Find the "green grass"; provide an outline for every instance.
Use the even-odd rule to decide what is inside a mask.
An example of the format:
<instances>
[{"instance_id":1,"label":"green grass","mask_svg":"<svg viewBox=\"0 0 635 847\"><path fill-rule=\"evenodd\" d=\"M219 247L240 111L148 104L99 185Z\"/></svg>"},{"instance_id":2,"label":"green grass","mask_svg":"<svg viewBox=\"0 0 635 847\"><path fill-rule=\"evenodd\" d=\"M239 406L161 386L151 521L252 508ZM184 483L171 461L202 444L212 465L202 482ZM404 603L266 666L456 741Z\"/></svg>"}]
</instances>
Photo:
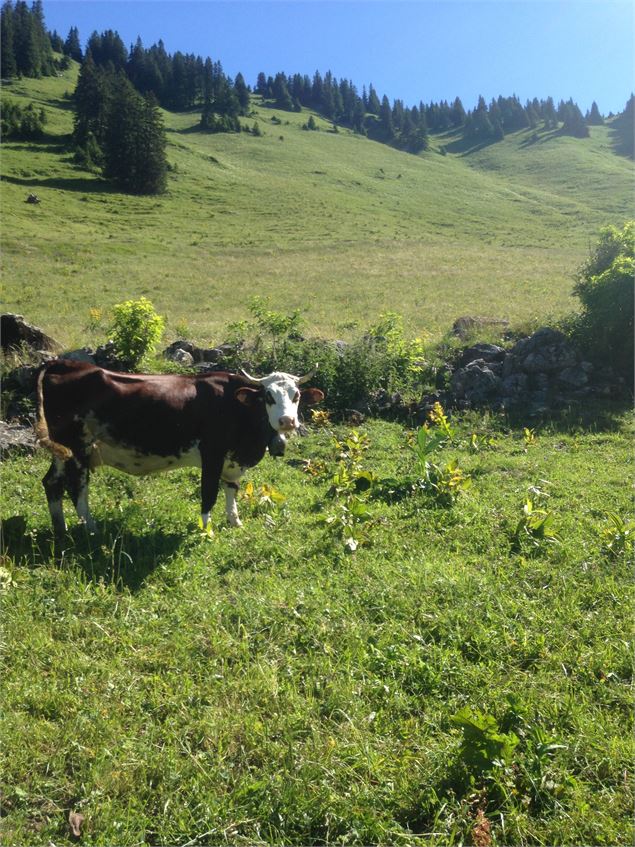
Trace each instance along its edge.
<instances>
[{"instance_id":1,"label":"green grass","mask_svg":"<svg viewBox=\"0 0 635 847\"><path fill-rule=\"evenodd\" d=\"M3 838L6 844L70 843L68 811L85 815L82 843L323 844L459 844L469 840L480 804L489 818L494 844L632 844L631 718L629 633L632 586L629 563L602 556L600 533L607 510L626 516L632 507L625 483L632 450L628 421L617 416L608 429L544 428L530 445L509 429L473 416L459 427L464 443L474 429L495 435L495 447L473 455L463 448L446 450L473 474L473 485L450 510L436 507L420 495L395 502L369 501L376 523L369 544L348 556L319 518L333 509L327 482L304 475L298 459L332 456L328 430L294 442L284 460L266 460L249 475L257 486L270 482L288 498L271 522L242 501L243 529L226 530L217 505L212 540L197 531L197 473L188 471L140 480L109 472L95 474L91 497L101 534L88 545L79 526L71 532L60 562L51 557L49 521L39 479L47 466L42 455L2 463L3 514L27 521L23 537L9 537L2 591L4 642L2 738ZM507 768L477 774L469 786L458 730L449 719L465 706L487 714L520 739ZM511 539L529 486L545 489L562 544L534 555L513 553ZM364 428L372 444L363 464L383 477L413 473L403 428L377 421ZM536 737L555 748L538 755Z\"/></svg>"},{"instance_id":2,"label":"green grass","mask_svg":"<svg viewBox=\"0 0 635 847\"><path fill-rule=\"evenodd\" d=\"M199 113L165 114L172 170L167 194L157 198L128 197L113 191L96 176L76 169L62 140L72 128L72 114L63 93L73 90L74 69L57 79L26 80L7 86L3 95L43 105L50 117L50 137L42 144L4 143L2 165L3 230L2 261L6 308L25 313L67 344L83 342L90 307L108 310L123 298L146 296L169 318L170 328L185 323L198 341L219 343L225 325L244 316L246 305L255 292L270 298L274 308L303 308L310 328L330 337L344 334L351 321L365 326L384 310L403 312L410 332L438 336L461 314L483 314L519 322L572 311L572 278L601 226L633 215L631 162L611 152L608 128L592 128L592 138L584 141L541 135L539 143L527 144L529 133L521 133L478 152L439 155L439 145L452 149L449 138L434 139L433 149L417 158L342 131L333 135L322 120L320 133L300 130L307 114L286 114L255 104L258 120L265 133L260 139L247 134L209 136L192 131ZM26 194L34 191L43 199L39 207L24 204ZM271 124L274 113L284 122Z\"/></svg>"},{"instance_id":3,"label":"green grass","mask_svg":"<svg viewBox=\"0 0 635 847\"><path fill-rule=\"evenodd\" d=\"M350 556L323 520L338 508L328 494L329 480L303 473L303 459L334 463L330 432L322 429L292 443L284 460L265 460L248 476L257 486L272 484L287 497L269 517L243 498L243 529L228 531L216 506L211 540L197 530L199 474L190 470L139 480L108 471L95 474L90 495L101 532L91 540L74 522L62 550L54 551L41 479L48 465L43 455L5 460L0 467L5 546L0 564L2 616L1 818L3 844L70 844L69 811L82 813L84 844L472 844L480 809L486 814L494 845L632 844L631 575L629 561L602 551L608 511L626 518L632 509L627 480L632 454L632 425L626 414L607 407L588 410L584 421L544 425L530 444L507 422L473 414L458 424L462 446L446 450L473 479L453 508L441 508L422 496L370 498L369 543ZM127 197L75 166L66 144L73 120L64 93L74 88L74 69L57 79L22 80L3 87L2 95L45 107L49 137L40 144L3 143L1 169L4 308L22 313L68 345L103 341L112 304L145 294L168 319L168 337L182 324L196 341L220 342L227 322L245 318L253 294L268 296L274 310L304 309L308 335L345 336L389 309L404 314L407 331L439 337L460 314L481 314L527 324L570 312L572 279L602 225L633 217L632 163L614 153L611 127L598 127L586 141L521 132L489 147L467 151L454 136L433 138L433 149L417 158L342 132L303 132L306 113L289 115L255 104L264 137L195 134L196 114L165 114L171 166L168 193L158 198ZM371 421L363 428L372 443L364 465L380 477L405 479L414 473L408 432L398 425ZM474 750L451 718L466 707L491 718L500 736L519 740L505 762L474 767ZM561 543L514 550L514 535L530 487L542 489ZM471 453L466 446L473 431L495 437L494 447ZM101 326L87 331L90 308L103 309ZM30 191L42 198L36 207L23 202Z\"/></svg>"}]
</instances>

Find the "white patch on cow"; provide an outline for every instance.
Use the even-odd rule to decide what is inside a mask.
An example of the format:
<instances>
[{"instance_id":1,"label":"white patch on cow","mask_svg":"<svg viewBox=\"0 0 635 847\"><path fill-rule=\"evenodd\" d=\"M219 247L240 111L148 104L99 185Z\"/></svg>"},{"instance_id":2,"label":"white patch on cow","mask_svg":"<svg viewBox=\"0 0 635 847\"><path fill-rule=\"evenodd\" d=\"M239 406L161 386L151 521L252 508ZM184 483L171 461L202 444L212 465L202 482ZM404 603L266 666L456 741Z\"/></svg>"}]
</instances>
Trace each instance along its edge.
<instances>
[{"instance_id":1,"label":"white patch on cow","mask_svg":"<svg viewBox=\"0 0 635 847\"><path fill-rule=\"evenodd\" d=\"M235 527L239 527L243 525L239 517L236 502L236 496L237 492L235 488L228 484L224 483L225 494L226 514L227 520L230 526Z\"/></svg>"},{"instance_id":2,"label":"white patch on cow","mask_svg":"<svg viewBox=\"0 0 635 847\"><path fill-rule=\"evenodd\" d=\"M86 482L80 486L77 500L76 509L78 517L86 526L90 532L94 532L96 529L96 525L89 508L88 501L88 484Z\"/></svg>"},{"instance_id":3,"label":"white patch on cow","mask_svg":"<svg viewBox=\"0 0 635 847\"><path fill-rule=\"evenodd\" d=\"M201 519L202 529L206 529L210 519L210 512L206 512L201 514Z\"/></svg>"},{"instance_id":4,"label":"white patch on cow","mask_svg":"<svg viewBox=\"0 0 635 847\"><path fill-rule=\"evenodd\" d=\"M94 442L91 457L91 469L103 465L113 467L135 476L151 474L171 469L186 467L201 467L201 461L198 443L179 455L173 455L161 456L142 453L134 448L121 445L112 444L101 440Z\"/></svg>"},{"instance_id":5,"label":"white patch on cow","mask_svg":"<svg viewBox=\"0 0 635 847\"><path fill-rule=\"evenodd\" d=\"M296 379L292 375L281 372L274 372L260 380L265 396L265 405L271 427L278 433L291 433L299 427L298 416L298 406L300 398L300 393Z\"/></svg>"},{"instance_id":6,"label":"white patch on cow","mask_svg":"<svg viewBox=\"0 0 635 847\"><path fill-rule=\"evenodd\" d=\"M233 486L237 486L244 470L231 456L225 458L221 477L225 494L226 515L228 523L233 527L238 527L242 526L238 513L236 499L237 489Z\"/></svg>"}]
</instances>

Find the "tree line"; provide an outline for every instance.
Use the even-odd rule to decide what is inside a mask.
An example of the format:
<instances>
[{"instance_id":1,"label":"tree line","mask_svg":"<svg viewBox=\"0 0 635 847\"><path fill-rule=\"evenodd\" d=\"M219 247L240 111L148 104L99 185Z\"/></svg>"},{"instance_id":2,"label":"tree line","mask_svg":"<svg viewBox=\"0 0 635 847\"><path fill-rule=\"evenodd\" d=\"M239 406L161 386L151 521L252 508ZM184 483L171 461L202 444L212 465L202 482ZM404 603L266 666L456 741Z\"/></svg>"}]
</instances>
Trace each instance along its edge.
<instances>
[{"instance_id":1,"label":"tree line","mask_svg":"<svg viewBox=\"0 0 635 847\"><path fill-rule=\"evenodd\" d=\"M77 161L86 167L99 169L126 190L152 194L164 190L167 175L166 140L158 105L171 110L201 108L200 130L210 132L242 131L240 118L249 115L251 90L240 72L234 79L226 75L220 62L181 52L168 54L162 40L146 49L140 38L128 50L117 31L92 32L83 51L77 27L71 27L65 41L58 33L46 31L41 0L34 0L30 9L24 0L6 0L1 8L2 77L47 75L69 64L70 58L82 64L74 98L75 116L73 137ZM371 139L416 154L429 147L429 133L460 132L466 144L491 143L524 128L555 130L581 138L589 136L588 126L605 121L595 101L585 116L571 99L556 106L552 98L527 100L523 105L516 96L493 98L488 105L481 95L474 109L466 111L459 97L407 107L400 98L390 102L386 94L380 97L372 83L360 93L352 81L317 71L311 77L305 74L258 74L253 92L282 111L314 110L337 127L342 126ZM34 115L23 116L13 109L10 134L34 137L43 127L34 125ZM318 128L312 117L303 128Z\"/></svg>"}]
</instances>

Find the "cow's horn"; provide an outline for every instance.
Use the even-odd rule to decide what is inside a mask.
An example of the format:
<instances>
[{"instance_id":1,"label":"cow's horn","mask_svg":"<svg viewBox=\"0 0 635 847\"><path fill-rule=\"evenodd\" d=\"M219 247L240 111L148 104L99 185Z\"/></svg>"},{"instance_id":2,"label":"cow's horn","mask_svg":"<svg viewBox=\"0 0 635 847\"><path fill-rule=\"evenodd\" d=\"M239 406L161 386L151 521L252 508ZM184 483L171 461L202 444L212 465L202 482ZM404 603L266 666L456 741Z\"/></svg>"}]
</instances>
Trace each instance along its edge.
<instances>
[{"instance_id":1,"label":"cow's horn","mask_svg":"<svg viewBox=\"0 0 635 847\"><path fill-rule=\"evenodd\" d=\"M256 378L252 376L243 369L240 369L241 374L246 378L252 383L256 385L260 385L262 383L264 378Z\"/></svg>"},{"instance_id":2,"label":"cow's horn","mask_svg":"<svg viewBox=\"0 0 635 847\"><path fill-rule=\"evenodd\" d=\"M297 378L298 386L305 383L312 379L316 372L319 366L317 363L312 370L306 374L302 376Z\"/></svg>"}]
</instances>

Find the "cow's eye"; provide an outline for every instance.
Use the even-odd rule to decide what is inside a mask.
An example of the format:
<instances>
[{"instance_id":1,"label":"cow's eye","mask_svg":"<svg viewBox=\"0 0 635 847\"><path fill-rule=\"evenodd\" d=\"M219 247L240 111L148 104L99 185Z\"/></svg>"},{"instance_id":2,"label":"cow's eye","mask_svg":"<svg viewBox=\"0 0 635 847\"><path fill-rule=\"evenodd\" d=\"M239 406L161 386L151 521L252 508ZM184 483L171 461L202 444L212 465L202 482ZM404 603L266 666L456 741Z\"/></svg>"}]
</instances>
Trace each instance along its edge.
<instances>
[{"instance_id":1,"label":"cow's eye","mask_svg":"<svg viewBox=\"0 0 635 847\"><path fill-rule=\"evenodd\" d=\"M300 392L298 391L297 390L293 398L293 402L296 403L300 400Z\"/></svg>"},{"instance_id":2,"label":"cow's eye","mask_svg":"<svg viewBox=\"0 0 635 847\"><path fill-rule=\"evenodd\" d=\"M275 402L273 397L270 391L267 391L265 397L266 403L269 405L273 405Z\"/></svg>"}]
</instances>

